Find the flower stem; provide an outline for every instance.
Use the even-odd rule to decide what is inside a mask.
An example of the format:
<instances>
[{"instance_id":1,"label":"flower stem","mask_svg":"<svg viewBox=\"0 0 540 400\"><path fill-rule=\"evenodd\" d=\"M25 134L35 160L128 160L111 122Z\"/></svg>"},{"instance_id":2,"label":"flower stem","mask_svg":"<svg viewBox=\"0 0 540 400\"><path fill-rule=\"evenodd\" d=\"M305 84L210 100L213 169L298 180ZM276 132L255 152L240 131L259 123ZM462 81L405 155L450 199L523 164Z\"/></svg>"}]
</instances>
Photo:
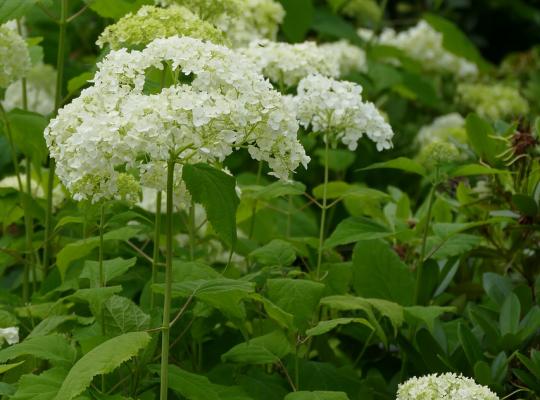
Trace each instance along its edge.
<instances>
[{"instance_id":1,"label":"flower stem","mask_svg":"<svg viewBox=\"0 0 540 400\"><path fill-rule=\"evenodd\" d=\"M415 304L418 304L420 295L420 288L423 271L424 258L426 252L427 238L429 231L432 211L435 195L437 185L433 184L430 191L429 195L428 202L427 218L423 233L420 255L418 262L415 290Z\"/></svg>"},{"instance_id":2,"label":"flower stem","mask_svg":"<svg viewBox=\"0 0 540 400\"><path fill-rule=\"evenodd\" d=\"M254 231L255 225L256 216L257 208L257 200L254 200L252 208L250 226L248 238L252 239ZM261 180L263 164L262 161L259 161L257 174L256 181L256 185L259 185Z\"/></svg>"},{"instance_id":3,"label":"flower stem","mask_svg":"<svg viewBox=\"0 0 540 400\"><path fill-rule=\"evenodd\" d=\"M99 253L98 257L99 257L98 261L99 267L99 277L100 287L105 287L106 285L103 262L104 254L104 236L105 214L105 203L102 203L100 209L100 214L99 237Z\"/></svg>"},{"instance_id":4,"label":"flower stem","mask_svg":"<svg viewBox=\"0 0 540 400\"><path fill-rule=\"evenodd\" d=\"M322 261L323 248L325 228L327 205L327 188L329 177L328 159L329 157L329 142L328 137L325 143L324 170L324 176L323 199L322 206L319 238L318 255L316 275L317 279L320 279L320 269Z\"/></svg>"},{"instance_id":5,"label":"flower stem","mask_svg":"<svg viewBox=\"0 0 540 400\"><path fill-rule=\"evenodd\" d=\"M163 313L162 336L161 369L160 400L167 400L168 390L168 370L169 348L170 322L171 293L172 279L173 234L173 192L175 160L172 155L167 164L166 217L166 259L165 282Z\"/></svg>"},{"instance_id":6,"label":"flower stem","mask_svg":"<svg viewBox=\"0 0 540 400\"><path fill-rule=\"evenodd\" d=\"M68 5L68 0L61 0L60 5L60 18L58 22L59 26L59 43L57 55L57 66L56 91L54 112L57 113L62 103L63 93L62 95L64 72L66 45L66 32ZM52 228L53 200L52 202L53 195L55 172L55 161L50 157L49 162L48 180L47 184L45 224L44 244L43 267L44 275L46 274L50 264L51 252Z\"/></svg>"},{"instance_id":7,"label":"flower stem","mask_svg":"<svg viewBox=\"0 0 540 400\"><path fill-rule=\"evenodd\" d=\"M192 200L190 205L189 212L189 227L188 225L189 233L189 238L190 256L190 260L193 261L195 257L195 243L196 239L195 222L195 204L193 200Z\"/></svg>"},{"instance_id":8,"label":"flower stem","mask_svg":"<svg viewBox=\"0 0 540 400\"><path fill-rule=\"evenodd\" d=\"M159 249L160 243L161 221L161 210L162 194L161 190L158 190L156 196L156 208L155 212L154 233L154 246L153 251L152 274L152 284L155 284L157 281L157 271L159 260L159 256L160 252ZM155 303L155 294L153 290L151 292L150 306L153 310Z\"/></svg>"},{"instance_id":9,"label":"flower stem","mask_svg":"<svg viewBox=\"0 0 540 400\"><path fill-rule=\"evenodd\" d=\"M0 103L0 114L1 114L9 144L12 157L12 161L18 185L21 206L23 207L25 228L26 243L25 246L26 256L24 264L22 287L22 298L24 303L28 302L29 298L29 277L31 246L29 246L29 237L28 233L29 220L28 199L25 195L25 187L22 180L17 155L10 123L6 112L1 102ZM28 178L29 171L27 171L27 180Z\"/></svg>"}]
</instances>

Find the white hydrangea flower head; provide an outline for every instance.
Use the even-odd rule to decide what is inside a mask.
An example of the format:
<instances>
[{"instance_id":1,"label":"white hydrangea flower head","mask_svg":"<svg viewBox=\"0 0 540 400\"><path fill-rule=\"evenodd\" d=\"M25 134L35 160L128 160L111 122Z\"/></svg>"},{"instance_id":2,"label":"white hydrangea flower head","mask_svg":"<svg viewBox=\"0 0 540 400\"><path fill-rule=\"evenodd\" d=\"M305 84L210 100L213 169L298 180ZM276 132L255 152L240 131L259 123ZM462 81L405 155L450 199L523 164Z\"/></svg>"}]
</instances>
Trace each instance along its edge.
<instances>
[{"instance_id":1,"label":"white hydrangea flower head","mask_svg":"<svg viewBox=\"0 0 540 400\"><path fill-rule=\"evenodd\" d=\"M27 94L28 110L45 115L51 114L54 109L56 78L57 75L55 70L52 66L44 64L39 64L34 66L30 69L26 78L27 82L26 90ZM9 111L15 108L23 108L22 89L22 81L18 80L10 85L6 90L3 105L6 110Z\"/></svg>"},{"instance_id":2,"label":"white hydrangea flower head","mask_svg":"<svg viewBox=\"0 0 540 400\"><path fill-rule=\"evenodd\" d=\"M142 185L165 191L166 163L174 152L180 164L193 163L219 163L238 148L246 148L254 159L268 162L274 176L284 179L301 164L306 166L309 159L297 138L298 122L282 97L246 58L225 47L188 37L172 37L154 41L142 51L128 51L124 49L112 52L98 65L99 69L94 79L94 86L84 90L80 97L62 109L44 132L51 155L57 162L57 174L77 200L83 199L122 198L137 202ZM164 64L181 77L181 81L154 94L145 93L146 71L151 68L164 69ZM181 165L177 165L176 177L181 180Z\"/></svg>"},{"instance_id":3,"label":"white hydrangea flower head","mask_svg":"<svg viewBox=\"0 0 540 400\"><path fill-rule=\"evenodd\" d=\"M223 33L208 22L204 21L185 7L174 5L168 8L162 8L151 6L143 6L135 14L129 13L115 23L107 27L95 43L101 48L108 44L112 49L119 49L125 47L131 48L139 46L145 46L155 39L179 35L208 40L217 43L225 43L226 40Z\"/></svg>"},{"instance_id":4,"label":"white hydrangea flower head","mask_svg":"<svg viewBox=\"0 0 540 400\"><path fill-rule=\"evenodd\" d=\"M247 45L254 40L267 39L272 41L276 40L278 29L285 16L285 11L280 3L274 0L242 0L242 10L241 17L236 19L231 23L223 24L223 28L234 47L242 47Z\"/></svg>"},{"instance_id":5,"label":"white hydrangea flower head","mask_svg":"<svg viewBox=\"0 0 540 400\"><path fill-rule=\"evenodd\" d=\"M19 328L17 327L9 327L7 328L0 328L0 344L4 341L9 345L15 344L19 343Z\"/></svg>"},{"instance_id":6,"label":"white hydrangea flower head","mask_svg":"<svg viewBox=\"0 0 540 400\"><path fill-rule=\"evenodd\" d=\"M465 144L467 141L465 126L465 119L458 113L451 113L435 118L431 124L423 126L420 130L416 138L420 146L425 145L437 141L449 141L458 144Z\"/></svg>"},{"instance_id":7,"label":"white hydrangea flower head","mask_svg":"<svg viewBox=\"0 0 540 400\"><path fill-rule=\"evenodd\" d=\"M467 84L463 83L458 85L457 90L457 99L459 103L473 110L478 114L483 117L495 120L513 116L519 116L529 113L529 105L526 99L522 97L518 89L502 84Z\"/></svg>"},{"instance_id":8,"label":"white hydrangea flower head","mask_svg":"<svg viewBox=\"0 0 540 400\"><path fill-rule=\"evenodd\" d=\"M26 76L31 66L31 61L27 45L23 37L20 36L17 31L5 25L0 25L0 88L6 88L12 83Z\"/></svg>"},{"instance_id":9,"label":"white hydrangea flower head","mask_svg":"<svg viewBox=\"0 0 540 400\"><path fill-rule=\"evenodd\" d=\"M394 30L389 28L385 29L375 41L380 44L391 46L401 49L410 57L418 61L426 70L437 72L450 73L462 78L478 76L478 67L473 63L450 52L443 47L443 35L432 27L426 21L422 20L414 26L404 31L398 33ZM359 36L365 39L371 39L373 33L362 29L358 31Z\"/></svg>"},{"instance_id":10,"label":"white hydrangea flower head","mask_svg":"<svg viewBox=\"0 0 540 400\"><path fill-rule=\"evenodd\" d=\"M399 385L396 400L439 400L443 399L454 400L499 400L499 397L487 387L477 384L473 379L452 373L439 374L441 375L434 374L418 377L414 377Z\"/></svg>"},{"instance_id":11,"label":"white hydrangea flower head","mask_svg":"<svg viewBox=\"0 0 540 400\"><path fill-rule=\"evenodd\" d=\"M310 128L314 132L324 134L330 141L340 141L353 151L357 148L358 141L364 134L375 143L379 151L392 148L393 130L376 107L371 102L363 102L361 97L362 89L360 85L351 82L339 81L319 75L311 75L299 82L298 93L295 99L297 114L300 124L306 128Z\"/></svg>"},{"instance_id":12,"label":"white hydrangea flower head","mask_svg":"<svg viewBox=\"0 0 540 400\"><path fill-rule=\"evenodd\" d=\"M318 74L331 77L339 77L340 73L340 59L337 57L328 57L328 50L324 50L314 42L307 42L295 44L291 44L282 42L273 42L266 40L252 42L247 48L238 51L246 56L255 63L261 72L274 83L281 86L290 87L296 86L300 80L312 74Z\"/></svg>"},{"instance_id":13,"label":"white hydrangea flower head","mask_svg":"<svg viewBox=\"0 0 540 400\"><path fill-rule=\"evenodd\" d=\"M363 49L357 46L351 44L345 40L340 40L335 42L322 44L318 46L322 51L327 53L326 57L337 59L340 71L340 76L346 76L354 72L366 72L367 70L366 55Z\"/></svg>"}]
</instances>

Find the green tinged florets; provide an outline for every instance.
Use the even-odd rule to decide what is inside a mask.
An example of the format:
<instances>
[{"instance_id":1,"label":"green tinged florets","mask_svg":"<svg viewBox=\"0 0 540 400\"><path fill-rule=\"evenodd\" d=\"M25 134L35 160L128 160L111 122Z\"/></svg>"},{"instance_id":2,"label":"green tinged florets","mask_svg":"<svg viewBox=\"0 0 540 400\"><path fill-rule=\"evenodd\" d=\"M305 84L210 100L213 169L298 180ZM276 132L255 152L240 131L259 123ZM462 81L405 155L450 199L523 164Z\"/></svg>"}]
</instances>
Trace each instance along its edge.
<instances>
[{"instance_id":1,"label":"green tinged florets","mask_svg":"<svg viewBox=\"0 0 540 400\"><path fill-rule=\"evenodd\" d=\"M285 14L283 6L277 0L155 0L156 4L166 7L177 5L186 7L200 18L212 24L224 33L234 47L242 47L257 39L264 39L275 40L279 26L283 21Z\"/></svg>"},{"instance_id":2,"label":"green tinged florets","mask_svg":"<svg viewBox=\"0 0 540 400\"><path fill-rule=\"evenodd\" d=\"M96 42L101 48L107 44L114 50L122 48L144 47L155 39L176 36L187 36L220 44L224 44L226 40L223 33L211 24L202 20L185 7L177 6L162 8L151 6L144 6L135 14L127 14L116 23L107 27Z\"/></svg>"},{"instance_id":3,"label":"green tinged florets","mask_svg":"<svg viewBox=\"0 0 540 400\"><path fill-rule=\"evenodd\" d=\"M427 168L431 168L438 167L458 161L460 158L460 153L456 146L453 143L436 141L429 144L423 147L418 157L419 161Z\"/></svg>"},{"instance_id":4,"label":"green tinged florets","mask_svg":"<svg viewBox=\"0 0 540 400\"><path fill-rule=\"evenodd\" d=\"M439 374L441 375L434 374L412 378L398 386L397 400L440 400L444 399L451 400L499 400L498 396L487 387L477 384L473 379L451 373Z\"/></svg>"},{"instance_id":5,"label":"green tinged florets","mask_svg":"<svg viewBox=\"0 0 540 400\"><path fill-rule=\"evenodd\" d=\"M169 6L175 4L183 6L194 12L203 20L214 21L218 19L223 15L227 15L230 17L241 16L242 10L242 4L241 0L157 0L157 3L163 6Z\"/></svg>"},{"instance_id":6,"label":"green tinged florets","mask_svg":"<svg viewBox=\"0 0 540 400\"><path fill-rule=\"evenodd\" d=\"M460 84L457 89L458 101L463 105L473 110L482 117L493 119L500 119L512 116L519 116L528 113L529 109L528 103L521 95L518 89L513 87L501 84Z\"/></svg>"}]
</instances>

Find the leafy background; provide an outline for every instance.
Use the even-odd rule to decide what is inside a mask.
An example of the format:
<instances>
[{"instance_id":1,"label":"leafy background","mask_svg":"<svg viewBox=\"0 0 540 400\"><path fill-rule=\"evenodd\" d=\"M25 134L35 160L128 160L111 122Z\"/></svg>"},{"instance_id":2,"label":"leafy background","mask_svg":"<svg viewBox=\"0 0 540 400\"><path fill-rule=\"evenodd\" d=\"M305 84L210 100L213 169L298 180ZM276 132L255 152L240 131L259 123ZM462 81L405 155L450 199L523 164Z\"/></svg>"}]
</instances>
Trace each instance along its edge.
<instances>
[{"instance_id":1,"label":"leafy background","mask_svg":"<svg viewBox=\"0 0 540 400\"><path fill-rule=\"evenodd\" d=\"M368 52L369 71L349 78L363 85L366 96L383 108L396 133L394 150L379 154L370 143L362 143L354 154L337 149L331 151L329 197L336 202L329 215L322 280L313 276L320 216L311 199L321 199L323 170L320 144L308 136L303 141L313 160L308 170L297 173L294 186L256 178L258 166L241 152L226 161L236 180L199 164L186 174L186 182L196 201L204 205L214 226L190 248L176 243L173 271L173 318L169 383L172 395L179 399L393 399L399 383L412 376L445 371L462 372L507 398L537 398L540 394L539 180L538 145L528 149L526 161L504 162L499 156L519 131L539 135L535 120L540 92L540 15L539 2L518 0L368 1L358 20L339 13L340 1L280 0L287 12L279 39L289 41L347 39L363 47L355 26L406 28L422 17L443 32L449 50L478 63L492 80L501 79L518 84L531 105L531 113L520 120L486 121L472 113L465 124L471 154L467 163L448 166L437 179L414 158L419 150L415 138L419 129L439 115L461 109L453 100L454 78L426 75L413 63L395 67L381 48ZM67 200L57 211L54 222L55 268L33 280L30 301L22 301L22 272L25 228L16 190L0 189L0 287L0 327L20 326L21 343L0 349L0 396L12 399L154 399L159 381L159 309L163 284L150 288L153 214L118 202L107 205L104 242L106 287L98 287L99 207ZM149 1L142 0L88 1L90 9L68 25L65 92L69 101L86 85L102 55L93 43L106 26ZM31 37L43 38L36 49L46 63L55 65L59 31L45 13L58 14L59 1L5 0L0 3L0 21L24 16ZM38 167L45 164L46 152L41 134L47 121L43 116L13 113L11 117L21 158L30 155ZM30 202L35 223L34 248L41 252L45 205L37 198ZM10 151L2 134L0 150L0 176L13 175ZM175 218L176 233L188 234L184 223L188 215L182 211ZM228 248L235 240L236 228L245 233L236 240L233 261L228 263ZM488 195L480 196L474 189L478 181L488 182ZM70 1L70 15L83 7L83 1ZM243 189L239 204L233 191L236 183Z\"/></svg>"}]
</instances>

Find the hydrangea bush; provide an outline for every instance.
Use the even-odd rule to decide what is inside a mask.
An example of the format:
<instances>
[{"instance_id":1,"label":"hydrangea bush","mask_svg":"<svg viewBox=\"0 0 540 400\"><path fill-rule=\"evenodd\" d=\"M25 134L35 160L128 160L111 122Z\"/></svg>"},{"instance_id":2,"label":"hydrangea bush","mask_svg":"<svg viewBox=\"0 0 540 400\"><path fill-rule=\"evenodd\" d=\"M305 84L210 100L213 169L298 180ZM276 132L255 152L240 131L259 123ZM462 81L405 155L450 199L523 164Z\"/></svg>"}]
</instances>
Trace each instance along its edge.
<instances>
[{"instance_id":1,"label":"hydrangea bush","mask_svg":"<svg viewBox=\"0 0 540 400\"><path fill-rule=\"evenodd\" d=\"M76 400L202 400L452 400L537 399L540 395L540 329L540 229L540 50L529 33L539 27L534 5L429 1L420 3L365 0L66 0L44 1L0 1L0 398L5 399Z\"/></svg>"}]
</instances>

